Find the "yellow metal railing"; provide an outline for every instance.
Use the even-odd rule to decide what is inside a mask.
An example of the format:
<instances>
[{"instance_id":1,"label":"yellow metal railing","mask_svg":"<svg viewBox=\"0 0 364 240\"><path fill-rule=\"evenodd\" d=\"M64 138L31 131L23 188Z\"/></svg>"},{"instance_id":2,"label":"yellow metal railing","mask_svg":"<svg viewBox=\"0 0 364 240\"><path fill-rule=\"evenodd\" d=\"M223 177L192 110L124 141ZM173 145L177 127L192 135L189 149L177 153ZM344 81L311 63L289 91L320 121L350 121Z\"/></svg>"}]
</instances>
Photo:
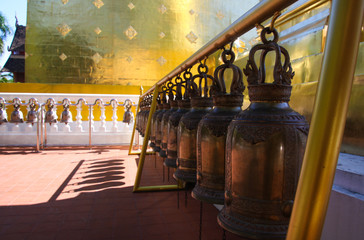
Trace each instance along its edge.
<instances>
[{"instance_id":1,"label":"yellow metal railing","mask_svg":"<svg viewBox=\"0 0 364 240\"><path fill-rule=\"evenodd\" d=\"M343 133L357 55L364 9L364 0L332 0L330 20L321 72L306 150L289 228L287 238L291 240L304 239L320 239L331 190ZM178 189L178 185L155 186L139 187L150 131L151 118L155 110L158 89L161 85L222 47L269 18L277 11L281 11L292 4L296 0L267 0L259 3L176 68L158 82L141 96L141 98L154 91L153 100L149 115L143 146L141 151L137 174L133 191L151 191L173 189ZM276 20L282 23L289 20L295 14L299 14L300 9L289 14L285 14ZM327 1L319 0L308 2L305 7L319 5Z\"/></svg>"}]
</instances>

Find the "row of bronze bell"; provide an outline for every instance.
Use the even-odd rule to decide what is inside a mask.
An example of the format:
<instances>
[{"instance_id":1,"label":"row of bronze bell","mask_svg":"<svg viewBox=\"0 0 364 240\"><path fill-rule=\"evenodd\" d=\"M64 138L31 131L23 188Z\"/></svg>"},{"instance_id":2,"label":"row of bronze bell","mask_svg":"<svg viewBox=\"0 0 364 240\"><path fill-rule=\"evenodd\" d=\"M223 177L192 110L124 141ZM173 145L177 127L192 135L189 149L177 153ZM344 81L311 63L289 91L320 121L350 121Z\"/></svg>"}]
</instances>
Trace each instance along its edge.
<instances>
[{"instance_id":1,"label":"row of bronze bell","mask_svg":"<svg viewBox=\"0 0 364 240\"><path fill-rule=\"evenodd\" d=\"M21 102L19 98L15 98L14 101L13 105L14 109L10 116L10 122L13 123L23 123L24 121L23 113L20 110L20 104ZM36 100L32 97L29 101L29 107L30 109L27 114L26 123L29 123L33 124L38 121L38 114L36 110ZM4 100L0 105L0 125L6 122L8 122L7 115L5 108L5 105Z\"/></svg>"},{"instance_id":2,"label":"row of bronze bell","mask_svg":"<svg viewBox=\"0 0 364 240\"><path fill-rule=\"evenodd\" d=\"M198 69L198 74L194 76L187 69L182 80L178 75L174 83L168 83L161 91L157 110L153 113L150 146L165 159L164 164L169 167L177 167L173 177L179 180L195 184L192 195L196 199L210 203L225 204L218 216L218 223L227 230L249 239L284 239L287 231L308 132L308 124L303 116L291 109L288 103L291 95L291 80L294 75L287 50L277 44L278 34L275 29L264 28L261 33L262 44L258 44L251 49L244 73L247 77L250 106L242 112L244 84L242 71L233 64L235 56L231 48L223 51L221 56L224 63L215 70L214 77L207 74L207 66L201 63ZM276 56L273 74L273 83L266 82L265 69L265 58L269 52L274 52ZM138 113L139 131L146 131L145 125L148 114L143 116L143 110ZM228 68L232 74L229 94L226 89L224 74ZM255 53L261 51L259 68L255 62ZM267 40L266 35L274 34L273 40ZM183 97L180 89L185 88ZM165 100L168 92L169 98Z\"/></svg>"}]
</instances>

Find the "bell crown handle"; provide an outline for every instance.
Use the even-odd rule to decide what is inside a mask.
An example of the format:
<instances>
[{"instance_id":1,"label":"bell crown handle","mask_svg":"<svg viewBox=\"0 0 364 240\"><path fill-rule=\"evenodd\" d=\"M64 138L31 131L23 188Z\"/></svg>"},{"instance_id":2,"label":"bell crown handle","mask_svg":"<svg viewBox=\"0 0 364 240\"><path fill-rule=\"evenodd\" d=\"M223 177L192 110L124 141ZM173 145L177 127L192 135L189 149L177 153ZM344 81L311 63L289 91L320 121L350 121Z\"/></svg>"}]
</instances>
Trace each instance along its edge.
<instances>
[{"instance_id":1,"label":"bell crown handle","mask_svg":"<svg viewBox=\"0 0 364 240\"><path fill-rule=\"evenodd\" d=\"M206 64L206 60L202 63L201 61L197 69L198 73L192 77L191 82L189 89L188 88L191 97L207 97L211 96L210 87L208 83L209 81L208 82L209 78L213 83L214 78L210 75L206 73L208 73L208 68ZM195 82L197 79L197 83Z\"/></svg>"},{"instance_id":2,"label":"bell crown handle","mask_svg":"<svg viewBox=\"0 0 364 240\"><path fill-rule=\"evenodd\" d=\"M226 85L224 74L227 69L232 69L232 78L230 88L230 94L238 94L242 95L245 88L243 81L243 75L241 69L235 65L233 63L235 59L235 55L232 49L233 44L232 42L229 49L224 49L221 54L221 58L224 63L216 68L214 73L214 77L213 84L211 88L212 91L212 95L223 95L227 94Z\"/></svg>"},{"instance_id":3,"label":"bell crown handle","mask_svg":"<svg viewBox=\"0 0 364 240\"><path fill-rule=\"evenodd\" d=\"M266 57L269 52L274 51L276 55L275 56L275 60L273 72L273 84L280 85L285 85L290 86L294 73L291 66L290 59L288 52L284 47L278 45L278 41L279 37L277 30L275 28L265 27L261 32L261 39L264 44L259 44L254 46L251 50L249 54L249 58L245 69L243 69L244 73L247 77L247 81L249 85L253 85L268 84L264 81L266 80L265 61ZM261 51L259 69L255 61L255 55L257 51ZM273 40L267 40L267 34L273 34ZM284 58L284 62L282 66L282 54Z\"/></svg>"}]
</instances>

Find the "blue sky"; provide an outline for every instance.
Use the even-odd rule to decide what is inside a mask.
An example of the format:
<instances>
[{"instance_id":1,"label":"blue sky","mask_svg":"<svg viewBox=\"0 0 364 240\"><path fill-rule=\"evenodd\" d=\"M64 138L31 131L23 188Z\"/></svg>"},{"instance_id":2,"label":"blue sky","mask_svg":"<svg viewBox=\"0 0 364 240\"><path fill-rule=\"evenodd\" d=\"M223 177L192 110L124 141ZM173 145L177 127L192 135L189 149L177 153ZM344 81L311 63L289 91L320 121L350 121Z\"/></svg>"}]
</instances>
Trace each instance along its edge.
<instances>
[{"instance_id":1,"label":"blue sky","mask_svg":"<svg viewBox=\"0 0 364 240\"><path fill-rule=\"evenodd\" d=\"M15 15L17 16L19 24L22 25L26 25L27 5L27 0L0 0L0 11L5 17L9 26L10 26L12 31L10 35L6 38L4 46L4 52L0 57L0 65L1 69L2 67L6 62L9 56L10 52L7 51L7 47L10 46L13 38L13 35L15 31Z\"/></svg>"}]
</instances>

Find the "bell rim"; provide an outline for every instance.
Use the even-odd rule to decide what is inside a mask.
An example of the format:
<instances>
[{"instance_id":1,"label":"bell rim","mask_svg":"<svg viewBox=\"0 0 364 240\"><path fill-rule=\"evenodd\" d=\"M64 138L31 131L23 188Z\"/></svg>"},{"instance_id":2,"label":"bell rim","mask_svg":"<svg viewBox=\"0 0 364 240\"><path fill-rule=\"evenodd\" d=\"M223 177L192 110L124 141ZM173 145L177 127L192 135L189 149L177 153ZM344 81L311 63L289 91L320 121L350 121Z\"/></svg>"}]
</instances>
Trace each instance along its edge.
<instances>
[{"instance_id":1,"label":"bell rim","mask_svg":"<svg viewBox=\"0 0 364 240\"><path fill-rule=\"evenodd\" d=\"M191 196L197 200L212 204L224 205L224 190L218 190L207 188L202 186L197 182L194 188L191 193ZM217 194L222 196L219 198L215 198L208 196L207 197L208 193L219 193ZM205 195L200 193L205 192L207 194ZM213 201L213 200L217 200L218 201Z\"/></svg>"},{"instance_id":2,"label":"bell rim","mask_svg":"<svg viewBox=\"0 0 364 240\"><path fill-rule=\"evenodd\" d=\"M177 168L176 162L176 158L168 158L168 155L167 157L164 161L164 163L163 161L164 166L171 168Z\"/></svg>"},{"instance_id":3,"label":"bell rim","mask_svg":"<svg viewBox=\"0 0 364 240\"><path fill-rule=\"evenodd\" d=\"M256 227L248 228L243 228L243 226L248 224L255 225L252 223L246 222L227 213L226 210L226 206L224 206L222 210L218 213L217 220L218 224L224 229L237 235L243 237L250 239L271 240L285 240L288 229L288 224L274 224L268 225L260 224L266 231L257 232ZM275 232L267 231L266 227L270 227L276 230L278 226L285 230L284 232ZM235 220L228 219L227 215L228 215ZM232 227L238 225L238 227Z\"/></svg>"},{"instance_id":4,"label":"bell rim","mask_svg":"<svg viewBox=\"0 0 364 240\"><path fill-rule=\"evenodd\" d=\"M174 172L173 177L177 180L179 180L190 183L196 183L197 179L196 178L196 173L194 172L188 171L184 171L179 168L176 168L178 169Z\"/></svg>"}]
</instances>

